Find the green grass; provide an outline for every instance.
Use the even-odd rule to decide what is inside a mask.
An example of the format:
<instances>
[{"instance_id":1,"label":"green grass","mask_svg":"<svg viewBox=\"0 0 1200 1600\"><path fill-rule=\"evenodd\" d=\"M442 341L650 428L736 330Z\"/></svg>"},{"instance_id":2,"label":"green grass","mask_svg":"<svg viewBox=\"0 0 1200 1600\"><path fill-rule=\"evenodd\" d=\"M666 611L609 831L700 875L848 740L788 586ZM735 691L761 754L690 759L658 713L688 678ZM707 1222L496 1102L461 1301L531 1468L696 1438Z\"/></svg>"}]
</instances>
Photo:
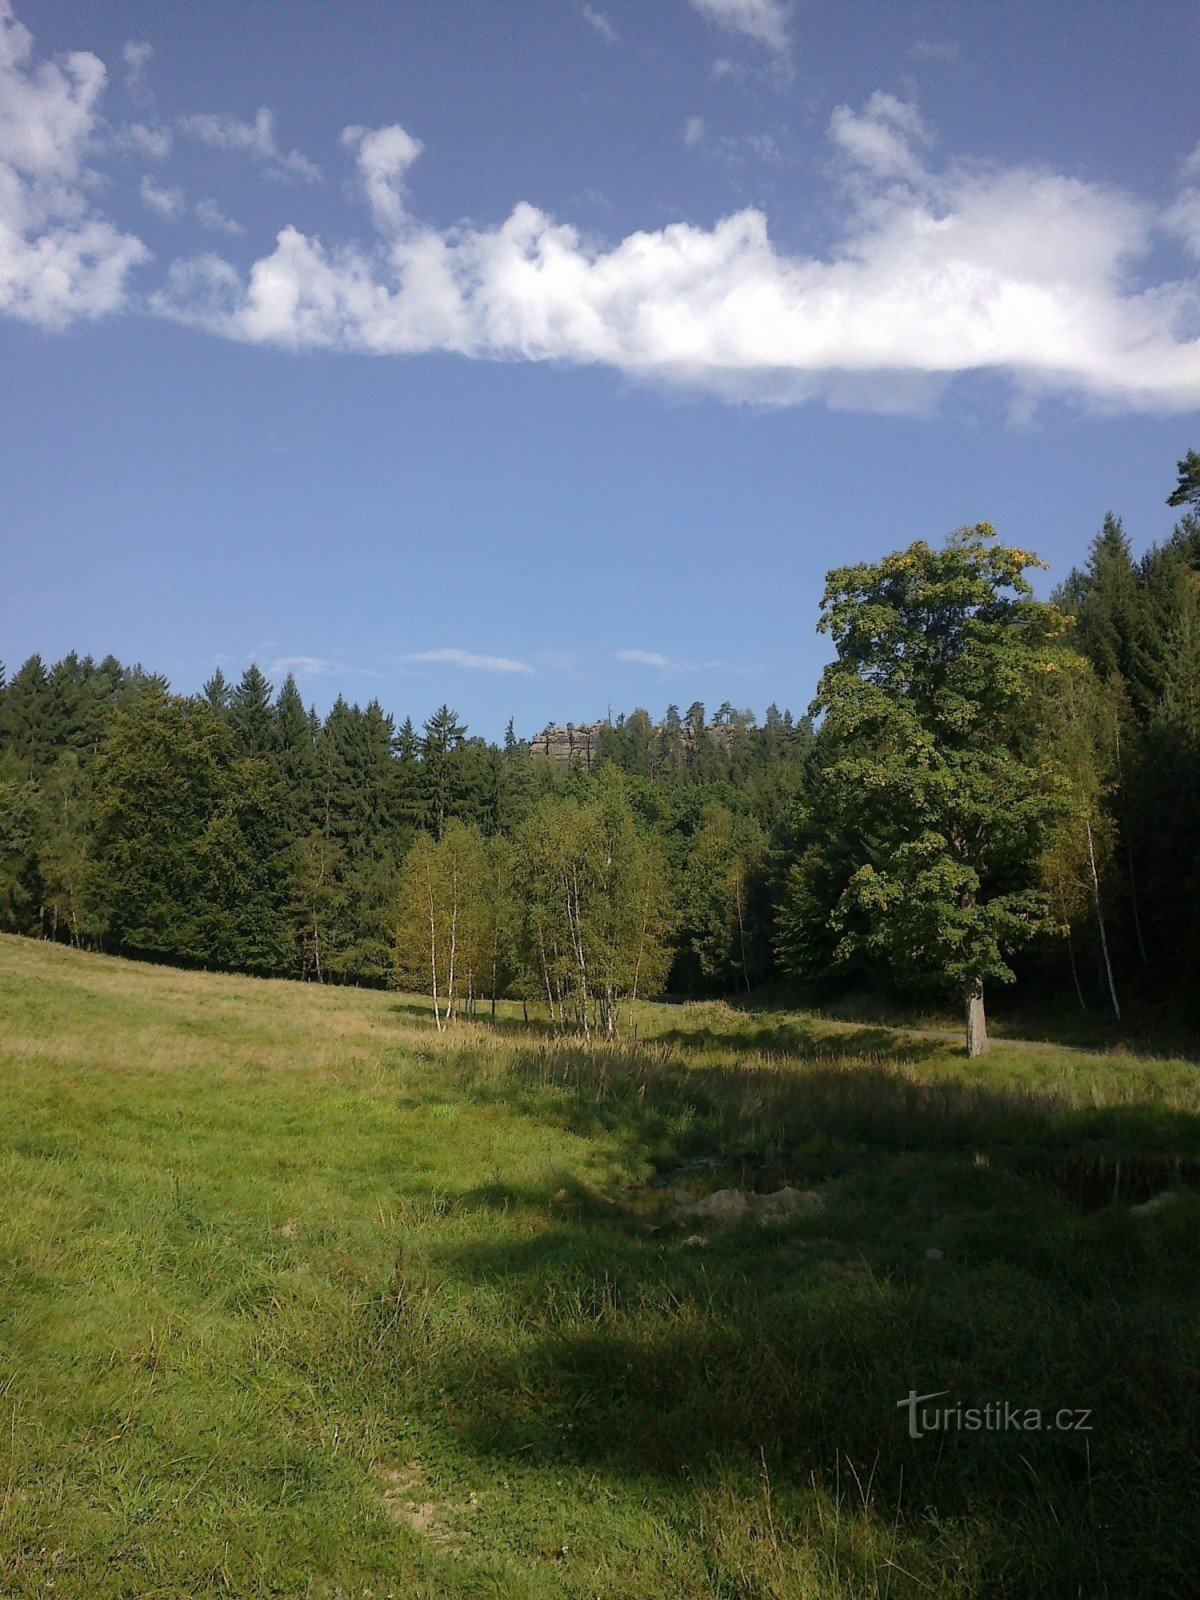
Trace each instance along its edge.
<instances>
[{"instance_id":1,"label":"green grass","mask_svg":"<svg viewBox=\"0 0 1200 1600\"><path fill-rule=\"evenodd\" d=\"M77 1596L593 1597L752 1600L863 1596L1177 1596L1192 1591L1197 1558L1198 1312L1200 1081L1192 1063L1004 1042L980 1065L939 1039L782 1011L643 1005L617 1048L565 1045L506 1006L498 1020L438 1032L416 999L148 968L4 937L0 948L0 1595ZM912 1441L896 1403L911 1390L1093 1412L1090 1433L947 1432ZM671 1227L670 1183L693 1190L792 1183L821 1190L825 1209L776 1226ZM1131 1204L1174 1184L1177 1203L1140 1215Z\"/></svg>"}]
</instances>

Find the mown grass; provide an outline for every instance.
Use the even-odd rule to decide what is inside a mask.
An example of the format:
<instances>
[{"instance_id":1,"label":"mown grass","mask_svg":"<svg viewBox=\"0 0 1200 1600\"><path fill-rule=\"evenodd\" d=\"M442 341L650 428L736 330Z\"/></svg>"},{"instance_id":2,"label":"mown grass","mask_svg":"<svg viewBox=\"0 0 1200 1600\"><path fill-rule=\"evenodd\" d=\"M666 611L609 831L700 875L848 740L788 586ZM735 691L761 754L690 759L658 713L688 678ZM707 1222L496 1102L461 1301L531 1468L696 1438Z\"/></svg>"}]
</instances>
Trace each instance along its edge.
<instances>
[{"instance_id":1,"label":"mown grass","mask_svg":"<svg viewBox=\"0 0 1200 1600\"><path fill-rule=\"evenodd\" d=\"M1191 1063L1003 1044L976 1066L943 1041L794 1014L760 1016L723 1006L640 1007L617 1048L564 1045L505 1006L499 1019L438 1033L415 999L154 969L0 938L0 1359L0 1594L11 1596L637 1597L1180 1596L1194 1589L1200 1396L1197 1381L1200 1086ZM825 1209L773 1227L670 1228L657 1179L689 1186L817 1187ZM1091 1409L1091 1432L945 1432L911 1440L897 1402L913 1389L961 1401ZM1146 1215L1131 1205L1169 1185L1180 1198Z\"/></svg>"}]
</instances>

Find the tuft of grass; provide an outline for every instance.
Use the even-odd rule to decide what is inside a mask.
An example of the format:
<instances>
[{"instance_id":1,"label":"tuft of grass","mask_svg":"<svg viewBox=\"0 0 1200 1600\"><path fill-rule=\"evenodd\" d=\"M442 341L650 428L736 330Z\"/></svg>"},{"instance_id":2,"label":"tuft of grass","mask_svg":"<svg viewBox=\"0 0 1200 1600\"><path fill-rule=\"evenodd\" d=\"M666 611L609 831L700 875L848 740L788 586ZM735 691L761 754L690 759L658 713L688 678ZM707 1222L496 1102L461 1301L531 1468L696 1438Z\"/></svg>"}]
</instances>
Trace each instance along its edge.
<instances>
[{"instance_id":1,"label":"tuft of grass","mask_svg":"<svg viewBox=\"0 0 1200 1600\"><path fill-rule=\"evenodd\" d=\"M814 1600L914 1596L1176 1596L1190 1591L1197 1549L1197 1359L1200 1085L1190 1062L1010 1042L971 1065L942 1037L782 1010L761 1014L715 1003L636 1007L621 1045L580 1047L505 1005L495 1026L465 1023L440 1036L420 999L148 967L0 938L0 1275L0 1592L6 1596L474 1596ZM674 1186L774 1188L786 1182L820 1191L824 1206L770 1226L651 1230ZM950 1430L910 1439L901 1399L944 1389L946 1403L1090 1410L1090 1430ZM1172 1203L1135 1209L1165 1187Z\"/></svg>"}]
</instances>

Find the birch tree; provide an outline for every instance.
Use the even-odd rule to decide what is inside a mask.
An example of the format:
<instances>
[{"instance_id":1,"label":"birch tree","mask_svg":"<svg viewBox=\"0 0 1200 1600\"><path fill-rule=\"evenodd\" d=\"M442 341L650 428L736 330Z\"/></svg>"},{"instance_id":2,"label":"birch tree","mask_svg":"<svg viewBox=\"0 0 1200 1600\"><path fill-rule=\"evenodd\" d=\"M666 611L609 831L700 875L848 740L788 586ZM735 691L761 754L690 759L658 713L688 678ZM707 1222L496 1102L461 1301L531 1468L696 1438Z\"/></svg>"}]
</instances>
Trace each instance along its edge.
<instances>
[{"instance_id":1,"label":"birch tree","mask_svg":"<svg viewBox=\"0 0 1200 1600\"><path fill-rule=\"evenodd\" d=\"M437 1028L443 1030L456 1013L470 1009L479 984L490 969L493 949L488 891L488 860L485 841L476 827L451 820L439 840L421 833L406 858L400 873L396 927L396 975L399 981L431 996Z\"/></svg>"}]
</instances>

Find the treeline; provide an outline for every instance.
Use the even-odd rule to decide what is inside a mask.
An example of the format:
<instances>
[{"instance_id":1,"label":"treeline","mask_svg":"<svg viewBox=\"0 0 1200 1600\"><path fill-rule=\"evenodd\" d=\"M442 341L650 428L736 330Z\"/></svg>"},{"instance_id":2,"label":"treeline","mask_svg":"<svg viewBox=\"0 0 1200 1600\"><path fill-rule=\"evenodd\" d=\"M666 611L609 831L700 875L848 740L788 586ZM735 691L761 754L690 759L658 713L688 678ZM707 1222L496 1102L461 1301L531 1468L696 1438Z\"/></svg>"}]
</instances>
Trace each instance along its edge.
<instances>
[{"instance_id":1,"label":"treeline","mask_svg":"<svg viewBox=\"0 0 1200 1600\"><path fill-rule=\"evenodd\" d=\"M0 926L7 930L156 959L331 982L408 983L433 994L439 1022L507 996L540 1002L559 1026L612 1032L623 999L659 992L733 992L785 975L817 991L856 985L961 997L973 1049L985 1048L984 986L1019 977L1049 1000L1118 1015L1130 1003L1193 1015L1200 936L1200 525L1200 457L1188 455L1171 501L1185 511L1171 538L1135 562L1120 523L1111 516L1050 603L1036 601L1028 577L1037 556L1003 546L986 524L829 575L818 621L836 649L808 718L769 709L761 725L747 711L670 708L658 725L641 709L601 730L591 772L535 757L510 727L501 747L472 736L445 705L421 726L339 699L323 720L305 706L292 676L276 692L254 665L233 685L218 671L198 696L180 696L144 670L72 655L48 668L35 656L0 686Z\"/></svg>"},{"instance_id":2,"label":"treeline","mask_svg":"<svg viewBox=\"0 0 1200 1600\"><path fill-rule=\"evenodd\" d=\"M175 696L161 677L72 654L48 668L34 656L0 687L0 924L4 929L126 954L217 968L338 982L385 983L412 961L397 945L397 928L417 869L452 846L533 905L540 891L529 875L551 838L577 852L568 870L614 907L625 847L641 873L651 841L663 871L656 951L641 953L642 993L671 981L691 991L758 982L770 964L769 850L800 787L811 730L772 708L760 729L748 712L725 715L720 740L689 741L677 710L656 729L645 712L618 719L606 734L594 776L533 757L510 728L502 748L472 736L446 705L416 730L407 718L399 727L375 700L363 708L338 699L324 720L306 707L292 675L276 693L257 665L231 685L218 670L199 696ZM583 936L597 921L573 903L566 931L543 929L544 960L514 942L528 918L491 917L505 933L504 958L493 952L486 986L478 948L479 907L451 926L457 960L436 963L449 1005L473 1003L496 986L545 1000L575 1018L599 1005L606 1014L618 983L590 972ZM501 872L500 858L518 860L524 877ZM688 713L703 728L703 706Z\"/></svg>"}]
</instances>

